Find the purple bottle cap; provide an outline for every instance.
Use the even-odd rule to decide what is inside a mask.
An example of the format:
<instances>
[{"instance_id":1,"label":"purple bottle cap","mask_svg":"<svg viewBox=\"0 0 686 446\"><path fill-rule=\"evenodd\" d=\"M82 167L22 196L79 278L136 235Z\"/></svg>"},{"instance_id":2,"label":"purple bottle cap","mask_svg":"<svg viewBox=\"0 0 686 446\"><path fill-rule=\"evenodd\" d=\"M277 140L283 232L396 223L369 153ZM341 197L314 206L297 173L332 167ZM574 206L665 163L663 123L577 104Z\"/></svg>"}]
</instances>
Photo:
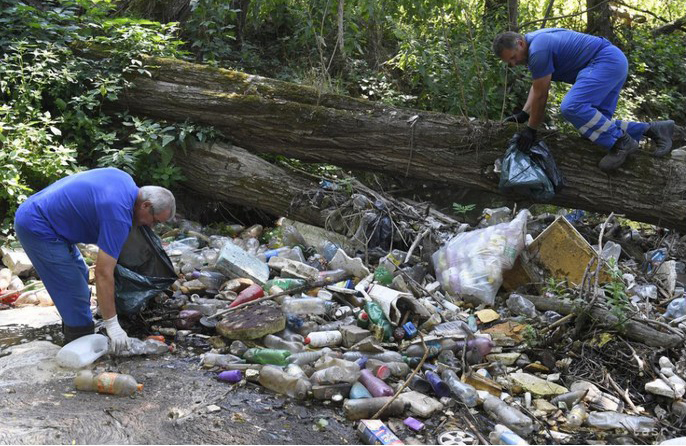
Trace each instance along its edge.
<instances>
[{"instance_id":1,"label":"purple bottle cap","mask_svg":"<svg viewBox=\"0 0 686 446\"><path fill-rule=\"evenodd\" d=\"M431 385L435 393L440 397L447 397L451 395L451 392L449 387L446 383L441 380L439 376L435 373L430 371L426 371L425 376Z\"/></svg>"},{"instance_id":2,"label":"purple bottle cap","mask_svg":"<svg viewBox=\"0 0 686 446\"><path fill-rule=\"evenodd\" d=\"M412 417L408 417L402 422L411 429L415 431L419 431L423 429L425 426L422 422Z\"/></svg>"},{"instance_id":3,"label":"purple bottle cap","mask_svg":"<svg viewBox=\"0 0 686 446\"><path fill-rule=\"evenodd\" d=\"M219 380L231 383L239 383L242 379L242 372L239 370L231 370L225 371L219 373L217 377Z\"/></svg>"}]
</instances>

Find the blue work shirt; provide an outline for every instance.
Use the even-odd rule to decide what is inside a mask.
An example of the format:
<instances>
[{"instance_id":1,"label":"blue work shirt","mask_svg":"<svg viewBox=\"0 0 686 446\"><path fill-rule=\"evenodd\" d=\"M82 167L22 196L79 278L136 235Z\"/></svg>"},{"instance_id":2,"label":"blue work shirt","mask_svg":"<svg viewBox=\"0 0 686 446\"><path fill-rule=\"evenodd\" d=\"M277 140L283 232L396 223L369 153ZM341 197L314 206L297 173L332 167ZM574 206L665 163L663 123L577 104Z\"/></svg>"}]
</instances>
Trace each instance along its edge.
<instances>
[{"instance_id":1,"label":"blue work shirt","mask_svg":"<svg viewBox=\"0 0 686 446\"><path fill-rule=\"evenodd\" d=\"M528 45L528 67L534 80L552 74L552 80L574 83L579 72L590 63L599 50L611 44L606 39L561 28L546 28L525 34L525 38Z\"/></svg>"},{"instance_id":2,"label":"blue work shirt","mask_svg":"<svg viewBox=\"0 0 686 446\"><path fill-rule=\"evenodd\" d=\"M133 225L133 212L139 189L130 175L116 168L101 168L78 173L61 179L30 197L18 208L15 219L40 239L47 240L59 239L71 244L80 243L95 244L106 253L117 259Z\"/></svg>"}]
</instances>

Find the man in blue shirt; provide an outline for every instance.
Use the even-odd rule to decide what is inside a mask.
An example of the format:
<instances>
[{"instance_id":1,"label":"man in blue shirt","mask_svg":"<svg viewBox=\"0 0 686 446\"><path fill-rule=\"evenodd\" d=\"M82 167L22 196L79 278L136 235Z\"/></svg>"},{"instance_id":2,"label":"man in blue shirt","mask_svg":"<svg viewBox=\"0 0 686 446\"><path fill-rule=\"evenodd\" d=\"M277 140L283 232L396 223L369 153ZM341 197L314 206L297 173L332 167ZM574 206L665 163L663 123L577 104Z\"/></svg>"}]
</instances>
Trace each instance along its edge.
<instances>
[{"instance_id":1,"label":"man in blue shirt","mask_svg":"<svg viewBox=\"0 0 686 446\"><path fill-rule=\"evenodd\" d=\"M599 167L604 171L612 171L620 167L632 153L636 152L643 135L650 138L656 143L655 157L663 157L671 151L674 120L646 123L612 120L620 93L628 73L628 62L621 50L603 38L559 28L548 28L523 35L512 32L507 32L497 35L493 44L494 53L511 66L527 64L533 80L526 103L522 111L505 120L520 123L528 121L528 125L517 134L519 148L525 151L530 148L536 136L536 130L543 120L548 93L551 81L562 81L573 85L563 100L560 107L561 114L576 127L583 136L610 151L600 160Z\"/></svg>"},{"instance_id":2,"label":"man in blue shirt","mask_svg":"<svg viewBox=\"0 0 686 446\"><path fill-rule=\"evenodd\" d=\"M63 320L65 339L67 343L77 338L94 332L94 325L90 308L90 291L88 287L88 270L75 243L97 244L99 248L95 266L96 294L105 329L115 352L128 348L130 340L119 324L114 300L114 272L118 257L133 226L152 225L172 219L175 213L175 198L169 190L156 186L137 187L130 175L116 168L101 168L78 173L61 179L27 199L18 209L15 216L15 231L18 238L54 302Z\"/></svg>"}]
</instances>

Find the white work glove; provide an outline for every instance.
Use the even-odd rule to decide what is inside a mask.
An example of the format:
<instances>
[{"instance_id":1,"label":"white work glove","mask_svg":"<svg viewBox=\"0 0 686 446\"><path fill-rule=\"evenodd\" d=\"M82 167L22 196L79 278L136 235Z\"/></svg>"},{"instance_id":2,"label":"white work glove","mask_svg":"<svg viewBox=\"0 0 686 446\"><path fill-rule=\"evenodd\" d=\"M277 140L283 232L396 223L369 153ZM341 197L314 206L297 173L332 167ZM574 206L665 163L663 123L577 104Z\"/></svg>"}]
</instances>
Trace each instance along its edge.
<instances>
[{"instance_id":1,"label":"white work glove","mask_svg":"<svg viewBox=\"0 0 686 446\"><path fill-rule=\"evenodd\" d=\"M116 314L114 317L104 320L104 327L110 340L110 351L117 354L127 350L130 347L131 341L126 332L121 327L118 321L118 317Z\"/></svg>"}]
</instances>

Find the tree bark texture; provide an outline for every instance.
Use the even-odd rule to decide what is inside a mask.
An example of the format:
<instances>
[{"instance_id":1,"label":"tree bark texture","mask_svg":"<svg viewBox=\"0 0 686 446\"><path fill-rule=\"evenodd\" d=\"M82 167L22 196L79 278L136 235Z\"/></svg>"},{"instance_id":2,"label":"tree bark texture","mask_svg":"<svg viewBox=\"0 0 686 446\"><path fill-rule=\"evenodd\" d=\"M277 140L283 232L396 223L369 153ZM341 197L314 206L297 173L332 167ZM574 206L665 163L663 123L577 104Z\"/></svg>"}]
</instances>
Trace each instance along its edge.
<instances>
[{"instance_id":1,"label":"tree bark texture","mask_svg":"<svg viewBox=\"0 0 686 446\"><path fill-rule=\"evenodd\" d=\"M181 121L187 120L215 126L232 142L252 152L279 154L309 162L324 162L348 168L376 171L498 193L498 175L493 172L493 164L504 152L508 140L517 129L514 124L470 121L451 115L393 107L354 98L322 93L313 88L247 74L173 60L155 59L149 61L154 77L133 77L134 86L124 94L120 104L135 113L162 119ZM686 230L686 182L686 163L665 158L657 159L650 156L652 149L643 149L616 172L607 176L596 165L606 151L579 136L541 131L566 179L567 186L552 200L552 204L606 213L613 211L635 220ZM677 128L676 143L683 140L683 129Z\"/></svg>"},{"instance_id":2,"label":"tree bark texture","mask_svg":"<svg viewBox=\"0 0 686 446\"><path fill-rule=\"evenodd\" d=\"M611 41L615 41L612 27L610 6L610 2L607 0L586 0L587 10L587 33L592 34L606 38Z\"/></svg>"}]
</instances>

